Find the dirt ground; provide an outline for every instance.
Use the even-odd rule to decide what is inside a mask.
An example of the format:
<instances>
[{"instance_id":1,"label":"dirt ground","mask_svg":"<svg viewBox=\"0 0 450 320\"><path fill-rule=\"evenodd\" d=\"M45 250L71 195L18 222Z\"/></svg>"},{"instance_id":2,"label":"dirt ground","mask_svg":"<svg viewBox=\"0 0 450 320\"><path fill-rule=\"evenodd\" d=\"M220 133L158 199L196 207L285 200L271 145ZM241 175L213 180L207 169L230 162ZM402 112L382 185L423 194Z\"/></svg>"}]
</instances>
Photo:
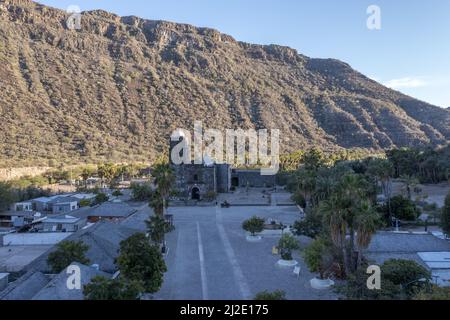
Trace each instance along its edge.
<instances>
[{"instance_id":1,"label":"dirt ground","mask_svg":"<svg viewBox=\"0 0 450 320\"><path fill-rule=\"evenodd\" d=\"M435 203L440 208L444 206L445 197L450 193L450 183L446 182L445 183L435 184L418 184L417 187L421 189L421 193L416 193L412 191L411 195L413 200L419 199L426 202L430 204ZM393 195L397 195L401 194L406 195L406 192L404 183L397 181L393 181Z\"/></svg>"}]
</instances>

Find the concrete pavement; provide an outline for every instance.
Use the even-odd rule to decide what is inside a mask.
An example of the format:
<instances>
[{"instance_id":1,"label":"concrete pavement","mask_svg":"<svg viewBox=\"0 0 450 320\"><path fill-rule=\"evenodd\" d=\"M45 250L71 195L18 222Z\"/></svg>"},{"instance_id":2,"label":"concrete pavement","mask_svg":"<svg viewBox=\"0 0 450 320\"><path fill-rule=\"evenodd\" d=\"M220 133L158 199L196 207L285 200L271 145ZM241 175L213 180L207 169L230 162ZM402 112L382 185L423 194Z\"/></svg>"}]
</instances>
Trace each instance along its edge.
<instances>
[{"instance_id":1,"label":"concrete pavement","mask_svg":"<svg viewBox=\"0 0 450 320\"><path fill-rule=\"evenodd\" d=\"M241 227L242 222L253 215L257 215L261 217L277 219L285 224L291 224L299 218L298 210L294 207L232 207L228 209L223 209L216 207L178 207L169 209L169 213L174 215L175 230L166 236L169 250L166 260L168 268L162 289L155 295L155 299L206 299L228 300L233 299L251 299L259 292L265 290L273 291L279 289L285 291L288 299L335 299L335 294L330 291L318 291L311 288L308 281L315 276L309 272L300 255L295 252L294 257L298 260L302 269L299 279L294 275L292 268L284 269L279 267L275 264L280 257L271 255L271 248L278 243L279 236L265 236L262 241L254 243L247 242L245 238L246 234ZM309 241L305 238L298 238L303 246Z\"/></svg>"}]
</instances>

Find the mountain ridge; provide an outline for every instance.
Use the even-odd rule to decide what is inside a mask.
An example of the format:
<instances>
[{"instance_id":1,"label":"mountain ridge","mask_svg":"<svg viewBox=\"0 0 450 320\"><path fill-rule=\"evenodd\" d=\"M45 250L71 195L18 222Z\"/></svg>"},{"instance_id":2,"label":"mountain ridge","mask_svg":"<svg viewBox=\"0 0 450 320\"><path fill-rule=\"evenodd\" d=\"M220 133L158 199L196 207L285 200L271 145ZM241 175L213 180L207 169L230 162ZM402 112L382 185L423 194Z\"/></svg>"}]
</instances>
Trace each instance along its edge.
<instances>
[{"instance_id":1,"label":"mountain ridge","mask_svg":"<svg viewBox=\"0 0 450 320\"><path fill-rule=\"evenodd\" d=\"M65 22L69 15L63 11L26 0L0 0L0 62L4 65L0 71L0 114L5 126L0 133L1 160L4 164L35 162L46 164L54 162L148 161L167 148L167 141L171 130L180 127L192 130L194 120L202 120L208 128L279 128L282 134L281 148L285 152L316 145L331 150L341 148L362 148L376 150L408 146L446 145L450 140L450 112L387 88L352 69L350 65L339 60L309 58L288 47L276 45L259 45L242 42L211 28L198 28L188 24L149 20L133 16L123 17L100 10L82 12L81 30L68 30Z\"/></svg>"}]
</instances>

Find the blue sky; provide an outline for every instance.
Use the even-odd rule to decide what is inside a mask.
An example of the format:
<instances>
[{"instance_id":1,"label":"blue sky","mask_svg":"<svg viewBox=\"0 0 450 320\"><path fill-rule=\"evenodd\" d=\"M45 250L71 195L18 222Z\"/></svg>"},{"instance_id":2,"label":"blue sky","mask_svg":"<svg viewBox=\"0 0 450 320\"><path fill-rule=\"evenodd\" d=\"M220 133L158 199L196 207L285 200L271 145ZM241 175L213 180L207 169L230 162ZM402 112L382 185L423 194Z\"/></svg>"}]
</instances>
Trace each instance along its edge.
<instances>
[{"instance_id":1,"label":"blue sky","mask_svg":"<svg viewBox=\"0 0 450 320\"><path fill-rule=\"evenodd\" d=\"M241 41L262 44L277 44L289 46L310 57L336 58L347 62L359 71L384 84L415 97L442 107L450 107L450 1L446 0L279 0L131 0L124 1L59 0L41 0L37 2L64 9L71 5L78 5L82 10L103 9L121 15L134 15L150 19L158 19L191 24L198 26L211 27L228 34ZM381 30L368 30L366 23L369 16L366 11L369 5L377 5L381 10Z\"/></svg>"}]
</instances>

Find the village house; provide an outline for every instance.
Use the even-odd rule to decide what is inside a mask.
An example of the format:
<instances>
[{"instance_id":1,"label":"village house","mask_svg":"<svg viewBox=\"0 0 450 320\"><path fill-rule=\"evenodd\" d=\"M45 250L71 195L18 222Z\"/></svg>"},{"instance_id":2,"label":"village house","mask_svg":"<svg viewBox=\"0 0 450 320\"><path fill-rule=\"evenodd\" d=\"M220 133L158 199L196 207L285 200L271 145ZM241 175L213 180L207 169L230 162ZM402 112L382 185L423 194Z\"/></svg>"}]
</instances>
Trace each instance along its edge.
<instances>
[{"instance_id":1,"label":"village house","mask_svg":"<svg viewBox=\"0 0 450 320\"><path fill-rule=\"evenodd\" d=\"M42 222L42 226L41 231L44 232L75 232L81 229L86 223L86 219L77 218L72 216L64 215L66 216L55 217L51 217L46 219Z\"/></svg>"},{"instance_id":2,"label":"village house","mask_svg":"<svg viewBox=\"0 0 450 320\"><path fill-rule=\"evenodd\" d=\"M12 209L9 211L14 211L18 212L25 211L33 211L33 206L31 201L28 201L24 202L18 202L12 205L10 209Z\"/></svg>"},{"instance_id":3,"label":"village house","mask_svg":"<svg viewBox=\"0 0 450 320\"><path fill-rule=\"evenodd\" d=\"M123 202L106 202L99 206L93 208L87 212L87 218L88 222L93 223L104 220L109 221L117 222L122 220L128 217L137 211L136 209Z\"/></svg>"},{"instance_id":4,"label":"village house","mask_svg":"<svg viewBox=\"0 0 450 320\"><path fill-rule=\"evenodd\" d=\"M61 197L58 197L49 202L49 206L50 210L53 214L57 214L66 213L76 210L79 208L79 199L71 196L65 196Z\"/></svg>"},{"instance_id":5,"label":"village house","mask_svg":"<svg viewBox=\"0 0 450 320\"><path fill-rule=\"evenodd\" d=\"M40 212L32 211L8 211L4 212L0 212L0 227L7 228L21 228L30 225L38 223L46 218Z\"/></svg>"}]
</instances>

